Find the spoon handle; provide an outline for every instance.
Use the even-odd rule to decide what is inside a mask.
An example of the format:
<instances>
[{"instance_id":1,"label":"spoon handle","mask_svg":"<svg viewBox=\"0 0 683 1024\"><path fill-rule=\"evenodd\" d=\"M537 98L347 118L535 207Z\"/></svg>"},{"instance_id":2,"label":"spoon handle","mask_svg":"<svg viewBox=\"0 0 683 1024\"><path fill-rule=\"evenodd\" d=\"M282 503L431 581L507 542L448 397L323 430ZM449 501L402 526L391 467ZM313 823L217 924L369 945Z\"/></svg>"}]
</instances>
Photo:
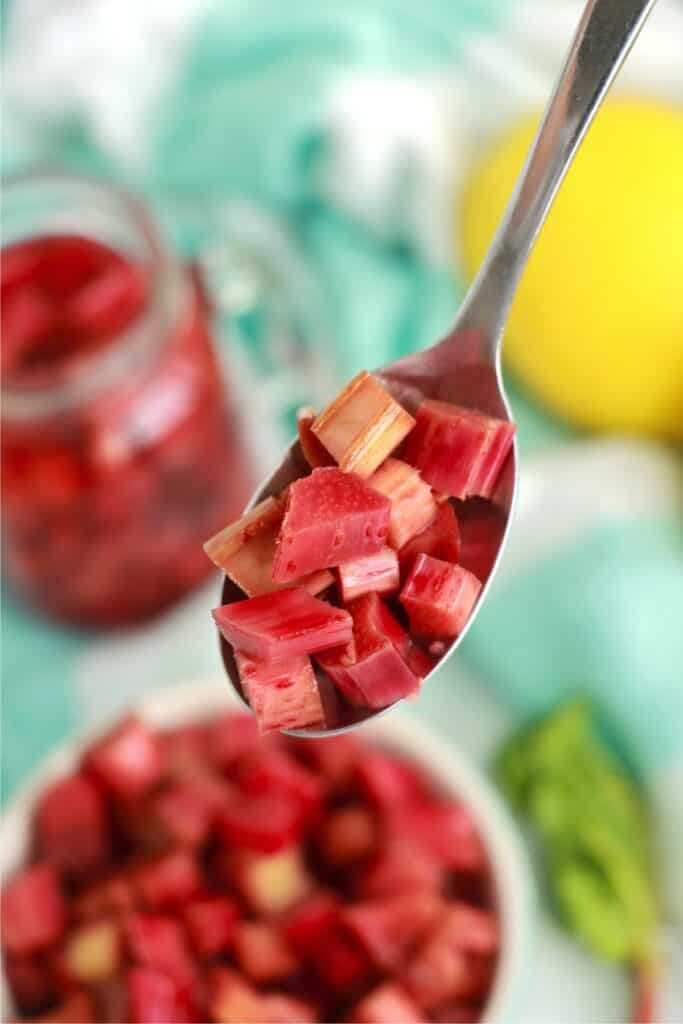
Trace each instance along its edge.
<instances>
[{"instance_id":1,"label":"spoon handle","mask_svg":"<svg viewBox=\"0 0 683 1024\"><path fill-rule=\"evenodd\" d=\"M498 361L503 330L518 283L533 245L561 183L591 122L656 0L588 0L562 72L499 226L477 275L466 296L457 318L456 330L473 329L480 333L485 357Z\"/></svg>"}]
</instances>

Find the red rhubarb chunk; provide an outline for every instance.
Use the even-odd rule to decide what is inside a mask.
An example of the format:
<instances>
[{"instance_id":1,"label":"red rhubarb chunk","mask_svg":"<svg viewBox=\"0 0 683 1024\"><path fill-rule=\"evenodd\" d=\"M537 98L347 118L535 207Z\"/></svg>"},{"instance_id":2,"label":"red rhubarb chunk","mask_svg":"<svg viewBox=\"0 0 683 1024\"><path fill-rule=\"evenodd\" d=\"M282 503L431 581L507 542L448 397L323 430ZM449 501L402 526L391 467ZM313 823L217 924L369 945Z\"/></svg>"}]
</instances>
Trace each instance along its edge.
<instances>
[{"instance_id":1,"label":"red rhubarb chunk","mask_svg":"<svg viewBox=\"0 0 683 1024\"><path fill-rule=\"evenodd\" d=\"M404 837L394 840L376 854L368 864L363 867L356 880L355 891L361 899L372 899L382 897L393 897L398 892L439 890L444 876L443 867L418 844L416 837Z\"/></svg>"},{"instance_id":2,"label":"red rhubarb chunk","mask_svg":"<svg viewBox=\"0 0 683 1024\"><path fill-rule=\"evenodd\" d=\"M263 744L260 738L254 717L250 713L233 713L217 717L209 723L206 729L206 754L211 764L221 771L231 772L236 763L243 757L255 750L261 749Z\"/></svg>"},{"instance_id":3,"label":"red rhubarb chunk","mask_svg":"<svg viewBox=\"0 0 683 1024\"><path fill-rule=\"evenodd\" d=\"M512 445L515 429L514 425L443 402L426 400L418 408L416 426L408 440L404 456L405 460L419 470L423 478L436 490L460 499L476 495L491 497L500 471Z\"/></svg>"},{"instance_id":4,"label":"red rhubarb chunk","mask_svg":"<svg viewBox=\"0 0 683 1024\"><path fill-rule=\"evenodd\" d=\"M237 923L240 915L238 905L228 897L200 897L189 902L184 909L184 922L191 944L199 957L211 957L228 951L232 946Z\"/></svg>"},{"instance_id":5,"label":"red rhubarb chunk","mask_svg":"<svg viewBox=\"0 0 683 1024\"><path fill-rule=\"evenodd\" d=\"M491 954L497 949L498 932L487 913L460 903L454 903L447 908L435 928L418 951L411 959L405 970L405 983L420 1004L430 1010L449 1000L475 998L482 995L490 986L494 960ZM475 955L466 948L473 945L486 951L487 955Z\"/></svg>"},{"instance_id":6,"label":"red rhubarb chunk","mask_svg":"<svg viewBox=\"0 0 683 1024\"><path fill-rule=\"evenodd\" d=\"M209 836L218 813L228 803L232 796L231 788L223 779L208 773L202 773L172 784L155 798L152 805L152 814L162 826L165 834L170 842L192 847L201 845Z\"/></svg>"},{"instance_id":7,"label":"red rhubarb chunk","mask_svg":"<svg viewBox=\"0 0 683 1024\"><path fill-rule=\"evenodd\" d=\"M238 649L266 661L279 661L350 643L352 632L352 620L348 613L310 595L301 587L236 602L213 610L214 619L225 639Z\"/></svg>"},{"instance_id":8,"label":"red rhubarb chunk","mask_svg":"<svg viewBox=\"0 0 683 1024\"><path fill-rule=\"evenodd\" d=\"M188 899L197 894L202 889L202 878L195 856L189 851L179 849L168 852L141 866L135 873L135 882L145 904L153 910L172 910L184 905Z\"/></svg>"},{"instance_id":9,"label":"red rhubarb chunk","mask_svg":"<svg viewBox=\"0 0 683 1024\"><path fill-rule=\"evenodd\" d=\"M426 555L418 555L400 594L400 600L408 614L412 632L419 637L437 640L453 639L461 633L470 615L481 589L481 582L465 569Z\"/></svg>"},{"instance_id":10,"label":"red rhubarb chunk","mask_svg":"<svg viewBox=\"0 0 683 1024\"><path fill-rule=\"evenodd\" d=\"M124 932L126 941L131 958L140 965L158 970L173 979L180 990L188 991L192 989L196 981L196 974L193 960L182 927L173 918L160 915L138 913L134 913L125 921Z\"/></svg>"},{"instance_id":11,"label":"red rhubarb chunk","mask_svg":"<svg viewBox=\"0 0 683 1024\"><path fill-rule=\"evenodd\" d=\"M361 943L380 970L395 971L410 953L434 926L443 910L443 903L437 893L424 892L400 893L379 900L353 904L345 909L342 916L345 923Z\"/></svg>"},{"instance_id":12,"label":"red rhubarb chunk","mask_svg":"<svg viewBox=\"0 0 683 1024\"><path fill-rule=\"evenodd\" d=\"M33 350L47 340L54 323L55 312L50 302L37 287L29 283L13 290L3 301L1 309L2 342L1 363L3 373L10 373L20 368L25 361L29 359Z\"/></svg>"},{"instance_id":13,"label":"red rhubarb chunk","mask_svg":"<svg viewBox=\"0 0 683 1024\"><path fill-rule=\"evenodd\" d=\"M76 877L85 875L102 867L108 860L111 846L107 813L103 797L95 784L84 774L74 774L55 783L42 794L36 809L36 835L38 847L43 857L64 873Z\"/></svg>"},{"instance_id":14,"label":"red rhubarb chunk","mask_svg":"<svg viewBox=\"0 0 683 1024\"><path fill-rule=\"evenodd\" d=\"M135 798L153 786L159 779L163 770L163 758L161 745L157 736L138 719L131 715L117 727L86 752L85 765L105 786L117 796L125 798Z\"/></svg>"},{"instance_id":15,"label":"red rhubarb chunk","mask_svg":"<svg viewBox=\"0 0 683 1024\"><path fill-rule=\"evenodd\" d=\"M441 801L430 799L395 805L391 817L391 832L397 837L408 834L416 837L424 849L444 867L461 872L482 872L486 866L485 851L471 816L464 806L450 801Z\"/></svg>"},{"instance_id":16,"label":"red rhubarb chunk","mask_svg":"<svg viewBox=\"0 0 683 1024\"><path fill-rule=\"evenodd\" d=\"M126 973L126 983L130 1021L134 1024L185 1024L197 1018L187 998L172 978L158 970L144 967L134 967Z\"/></svg>"},{"instance_id":17,"label":"red rhubarb chunk","mask_svg":"<svg viewBox=\"0 0 683 1024\"><path fill-rule=\"evenodd\" d=\"M256 797L271 795L280 795L298 807L302 820L306 826L317 822L322 810L326 787L320 778L281 749L271 748L256 752L243 763L237 775L237 780L243 793Z\"/></svg>"},{"instance_id":18,"label":"red rhubarb chunk","mask_svg":"<svg viewBox=\"0 0 683 1024\"><path fill-rule=\"evenodd\" d=\"M260 734L280 730L322 727L324 723L324 713L317 681L308 654L282 661L260 661L242 652L235 651L236 662L244 693L256 717Z\"/></svg>"},{"instance_id":19,"label":"red rhubarb chunk","mask_svg":"<svg viewBox=\"0 0 683 1024\"><path fill-rule=\"evenodd\" d=\"M409 762L392 754L379 751L369 751L359 763L356 771L355 782L364 797L381 812L386 813L405 806L423 802L428 797L424 779L420 772Z\"/></svg>"},{"instance_id":20,"label":"red rhubarb chunk","mask_svg":"<svg viewBox=\"0 0 683 1024\"><path fill-rule=\"evenodd\" d=\"M9 954L29 955L51 945L62 936L66 923L66 908L58 877L53 867L45 864L38 864L22 871L3 885L1 909L2 931L2 945Z\"/></svg>"},{"instance_id":21,"label":"red rhubarb chunk","mask_svg":"<svg viewBox=\"0 0 683 1024\"><path fill-rule=\"evenodd\" d=\"M244 921L238 926L235 937L235 958L242 971L256 984L265 984L285 980L296 972L298 965L297 959L278 928L274 925L266 922Z\"/></svg>"},{"instance_id":22,"label":"red rhubarb chunk","mask_svg":"<svg viewBox=\"0 0 683 1024\"><path fill-rule=\"evenodd\" d=\"M277 541L273 572L274 582L287 582L309 573L335 566L377 551L384 545L388 534L391 503L387 498L371 488L359 476L332 467L315 469L310 476L296 480L289 486L285 515Z\"/></svg>"},{"instance_id":23,"label":"red rhubarb chunk","mask_svg":"<svg viewBox=\"0 0 683 1024\"><path fill-rule=\"evenodd\" d=\"M318 847L322 860L332 868L346 867L365 858L374 851L377 841L378 828L375 817L368 808L360 804L351 804L330 812L320 830L318 838Z\"/></svg>"},{"instance_id":24,"label":"red rhubarb chunk","mask_svg":"<svg viewBox=\"0 0 683 1024\"><path fill-rule=\"evenodd\" d=\"M260 1021L264 1024L311 1024L320 1018L318 1013L313 1005L300 999L280 993L273 992L262 995L260 999L260 1010L261 1014Z\"/></svg>"},{"instance_id":25,"label":"red rhubarb chunk","mask_svg":"<svg viewBox=\"0 0 683 1024\"><path fill-rule=\"evenodd\" d=\"M411 1024L421 1024L429 1020L428 1016L399 984L392 982L387 982L370 991L352 1010L349 1019L356 1024Z\"/></svg>"},{"instance_id":26,"label":"red rhubarb chunk","mask_svg":"<svg viewBox=\"0 0 683 1024\"><path fill-rule=\"evenodd\" d=\"M275 853L299 841L303 826L301 809L295 801L281 794L273 794L260 797L244 796L236 799L219 815L218 828L219 835L227 845L263 854Z\"/></svg>"},{"instance_id":27,"label":"red rhubarb chunk","mask_svg":"<svg viewBox=\"0 0 683 1024\"><path fill-rule=\"evenodd\" d=\"M400 582L398 556L392 548L385 546L375 553L340 565L337 570L342 601L346 604L366 593L389 594L398 591Z\"/></svg>"},{"instance_id":28,"label":"red rhubarb chunk","mask_svg":"<svg viewBox=\"0 0 683 1024\"><path fill-rule=\"evenodd\" d=\"M398 553L401 570L407 572L411 568L416 556L420 554L426 554L453 564L458 563L460 551L460 532L457 518L454 510L449 501L439 505L436 517L430 525L401 548Z\"/></svg>"},{"instance_id":29,"label":"red rhubarb chunk","mask_svg":"<svg viewBox=\"0 0 683 1024\"><path fill-rule=\"evenodd\" d=\"M24 1014L35 1014L54 1003L57 996L57 980L52 974L44 956L14 956L4 955L3 966L6 979L16 1007Z\"/></svg>"},{"instance_id":30,"label":"red rhubarb chunk","mask_svg":"<svg viewBox=\"0 0 683 1024\"><path fill-rule=\"evenodd\" d=\"M404 659L409 647L409 638L375 592L357 599L348 609L353 617L354 629L353 635L354 647L351 651L340 649L319 654L316 660L352 705L378 708L385 707L419 689L419 681Z\"/></svg>"},{"instance_id":31,"label":"red rhubarb chunk","mask_svg":"<svg viewBox=\"0 0 683 1024\"><path fill-rule=\"evenodd\" d=\"M144 305L146 292L146 277L141 267L116 260L83 286L66 306L64 312L66 321L73 330L85 336L112 336L129 325L141 312Z\"/></svg>"},{"instance_id":32,"label":"red rhubarb chunk","mask_svg":"<svg viewBox=\"0 0 683 1024\"><path fill-rule=\"evenodd\" d=\"M397 550L407 543L410 539L424 530L434 519L437 513L437 505L429 485L423 481L415 468L400 460L389 457L373 475L368 482L371 487L388 497L391 501L390 527L388 537L390 545Z\"/></svg>"}]
</instances>

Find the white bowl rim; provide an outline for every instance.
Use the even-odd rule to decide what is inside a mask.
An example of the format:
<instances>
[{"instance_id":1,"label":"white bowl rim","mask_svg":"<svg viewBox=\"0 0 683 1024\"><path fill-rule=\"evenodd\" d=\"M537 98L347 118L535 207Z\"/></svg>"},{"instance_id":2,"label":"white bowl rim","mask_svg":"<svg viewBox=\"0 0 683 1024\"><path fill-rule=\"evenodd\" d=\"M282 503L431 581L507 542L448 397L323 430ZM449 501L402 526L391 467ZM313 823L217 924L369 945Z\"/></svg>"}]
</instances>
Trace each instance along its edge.
<instances>
[{"instance_id":1,"label":"white bowl rim","mask_svg":"<svg viewBox=\"0 0 683 1024\"><path fill-rule=\"evenodd\" d=\"M402 712L368 721L362 728L365 736L405 754L424 766L430 775L443 790L457 796L473 814L487 851L496 888L502 933L501 947L493 987L486 1006L483 1022L509 1021L512 1007L519 1001L527 975L531 941L534 894L531 872L519 833L503 803L491 784L469 759L423 723ZM46 757L30 777L9 800L0 819L0 873L4 879L21 864L26 853L32 810L38 796L47 785L73 769L82 750L111 724L123 716L120 711L108 721L88 730L77 739L67 741ZM206 717L219 711L244 710L223 679L211 677L190 681L159 690L134 703L129 710L158 727L167 728ZM9 1004L2 974L3 1008Z\"/></svg>"}]
</instances>

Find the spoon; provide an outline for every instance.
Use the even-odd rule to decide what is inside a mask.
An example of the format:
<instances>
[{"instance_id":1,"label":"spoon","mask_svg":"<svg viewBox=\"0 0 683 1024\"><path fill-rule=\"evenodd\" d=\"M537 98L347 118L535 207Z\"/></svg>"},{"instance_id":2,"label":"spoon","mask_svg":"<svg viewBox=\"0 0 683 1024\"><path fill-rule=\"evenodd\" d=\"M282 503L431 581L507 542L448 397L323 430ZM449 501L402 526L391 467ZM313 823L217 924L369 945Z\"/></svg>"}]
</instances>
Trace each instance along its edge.
<instances>
[{"instance_id":1,"label":"spoon","mask_svg":"<svg viewBox=\"0 0 683 1024\"><path fill-rule=\"evenodd\" d=\"M465 298L449 335L430 348L403 358L375 372L397 399L412 413L422 399L437 399L461 405L510 422L511 416L501 377L500 359L503 331L517 286L537 236L573 158L607 92L656 0L588 0L565 64L509 203L480 269ZM438 667L451 656L466 633L490 587L507 540L516 491L518 472L518 452L515 444L500 477L492 500L499 517L497 549L478 601L465 629L447 650ZM329 728L292 730L290 734L312 738L345 732L395 706L377 710L341 705L331 684L324 676L318 676ZM292 481L310 471L296 440L289 448L277 470L257 489L248 509L271 494L278 494ZM230 645L221 637L221 650L227 673L240 698L246 704ZM245 598L243 592L226 577L222 597L222 604Z\"/></svg>"}]
</instances>

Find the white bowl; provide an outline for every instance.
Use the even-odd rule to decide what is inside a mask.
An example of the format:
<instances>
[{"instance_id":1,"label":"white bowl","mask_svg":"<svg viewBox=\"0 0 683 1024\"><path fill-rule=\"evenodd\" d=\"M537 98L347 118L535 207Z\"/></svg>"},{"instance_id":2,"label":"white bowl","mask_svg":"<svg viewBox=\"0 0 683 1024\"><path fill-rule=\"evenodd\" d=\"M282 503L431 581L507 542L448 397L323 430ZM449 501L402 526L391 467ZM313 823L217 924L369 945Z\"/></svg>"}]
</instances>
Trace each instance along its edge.
<instances>
[{"instance_id":1,"label":"white bowl","mask_svg":"<svg viewBox=\"0 0 683 1024\"><path fill-rule=\"evenodd\" d=\"M466 758L413 718L395 714L371 721L363 726L362 737L406 755L422 765L440 788L463 801L474 816L487 850L495 883L502 931L501 949L495 979L483 1019L487 1022L509 1021L519 1000L528 972L533 895L530 870L515 827L497 794L481 773ZM4 879L21 865L28 851L32 811L37 797L48 784L74 768L82 750L92 742L94 733L60 748L50 755L10 802L0 822L0 869ZM146 720L157 727L170 727L204 717L218 711L241 707L225 680L199 680L157 693L136 705L135 710ZM11 1011L3 978L3 1005L6 1015Z\"/></svg>"}]
</instances>

